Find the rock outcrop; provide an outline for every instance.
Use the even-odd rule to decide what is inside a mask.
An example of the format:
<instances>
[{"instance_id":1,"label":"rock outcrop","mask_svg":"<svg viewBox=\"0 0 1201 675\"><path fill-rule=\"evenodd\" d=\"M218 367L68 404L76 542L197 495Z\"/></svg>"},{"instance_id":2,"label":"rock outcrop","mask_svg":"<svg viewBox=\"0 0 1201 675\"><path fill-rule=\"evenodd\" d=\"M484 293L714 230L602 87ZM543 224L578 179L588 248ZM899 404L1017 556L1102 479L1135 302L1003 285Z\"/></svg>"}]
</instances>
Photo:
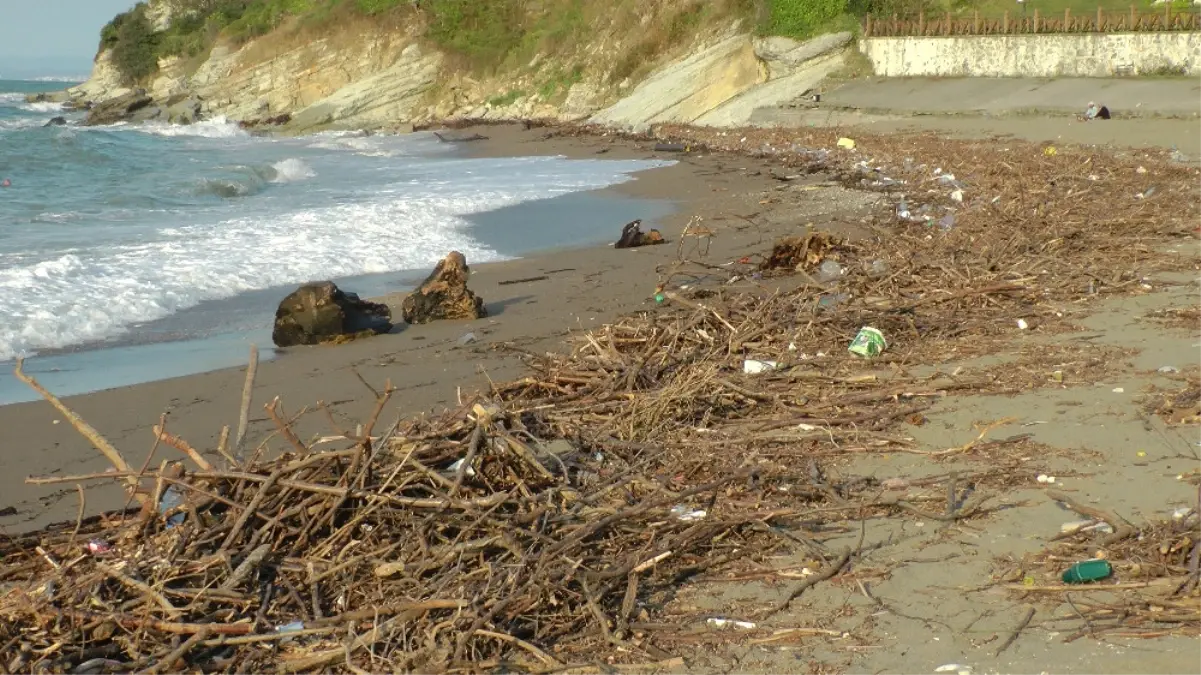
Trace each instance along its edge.
<instances>
[{"instance_id":1,"label":"rock outcrop","mask_svg":"<svg viewBox=\"0 0 1201 675\"><path fill-rule=\"evenodd\" d=\"M652 73L626 97L590 118L591 123L626 126L639 130L658 123L688 123L745 90L767 79L755 56L750 37L744 34L735 34L694 52L684 59L672 63Z\"/></svg>"},{"instance_id":2,"label":"rock outcrop","mask_svg":"<svg viewBox=\"0 0 1201 675\"><path fill-rule=\"evenodd\" d=\"M836 67L850 33L823 36L803 43L785 38L752 38L743 22L720 16L703 22L683 45L648 42L647 30L618 31L598 20L596 35L571 48L537 54L530 62L483 75L460 67L463 61L435 48L420 20L402 28L340 28L334 25L317 38L299 40L284 28L241 43L219 39L203 57L162 56L154 74L133 91L122 77L108 49L97 55L90 80L67 91L65 104L75 109L95 106L87 124L153 120L182 124L220 116L251 128L276 127L287 133L305 133L329 129L384 129L400 132L442 121L554 119L644 130L653 124L670 123L734 126L750 123L755 108L777 105L797 98ZM171 30L175 21L214 8L218 0L149 0L144 10L154 30ZM695 0L670 0L646 11L641 26L675 17ZM660 64L647 77L640 77L643 61ZM660 55L678 50L685 54L667 62ZM653 44L655 52L644 56L638 50Z\"/></svg>"},{"instance_id":3,"label":"rock outcrop","mask_svg":"<svg viewBox=\"0 0 1201 675\"><path fill-rule=\"evenodd\" d=\"M652 229L647 232L642 232L640 228L642 220L638 219L626 224L623 228L620 239L614 244L614 248L618 249L629 248L667 243L666 241L657 229Z\"/></svg>"},{"instance_id":4,"label":"rock outcrop","mask_svg":"<svg viewBox=\"0 0 1201 675\"><path fill-rule=\"evenodd\" d=\"M487 316L483 300L466 287L470 272L463 254L453 250L441 261L419 287L404 299L402 307L404 320L411 325L446 319L456 320L481 318Z\"/></svg>"},{"instance_id":5,"label":"rock outcrop","mask_svg":"<svg viewBox=\"0 0 1201 675\"><path fill-rule=\"evenodd\" d=\"M61 126L65 126L67 123L65 117L59 116L54 116L43 125L44 127Z\"/></svg>"},{"instance_id":6,"label":"rock outcrop","mask_svg":"<svg viewBox=\"0 0 1201 675\"><path fill-rule=\"evenodd\" d=\"M107 125L125 121L142 121L159 116L159 109L153 106L154 100L142 89L132 91L120 96L97 103L90 109L84 122L85 126Z\"/></svg>"},{"instance_id":7,"label":"rock outcrop","mask_svg":"<svg viewBox=\"0 0 1201 675\"><path fill-rule=\"evenodd\" d=\"M355 294L342 291L333 282L326 281L303 285L283 299L277 309L272 337L277 347L287 347L301 345L312 345L366 333L373 334L388 332L392 327L390 310L386 305L362 300Z\"/></svg>"}]
</instances>

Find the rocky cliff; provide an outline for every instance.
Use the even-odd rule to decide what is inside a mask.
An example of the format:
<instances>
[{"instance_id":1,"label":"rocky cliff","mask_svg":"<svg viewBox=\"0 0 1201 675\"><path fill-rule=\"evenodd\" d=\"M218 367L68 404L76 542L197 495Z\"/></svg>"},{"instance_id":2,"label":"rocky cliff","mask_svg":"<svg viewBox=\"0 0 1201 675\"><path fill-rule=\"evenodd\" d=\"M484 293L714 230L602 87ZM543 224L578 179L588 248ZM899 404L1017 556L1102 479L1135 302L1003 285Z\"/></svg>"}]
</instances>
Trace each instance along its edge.
<instances>
[{"instance_id":1,"label":"rocky cliff","mask_svg":"<svg viewBox=\"0 0 1201 675\"><path fill-rule=\"evenodd\" d=\"M823 36L804 43L781 37L752 37L749 20L737 13L738 0L660 0L638 4L615 2L614 11L586 16L580 39L540 44L541 49L512 50L503 63L481 66L430 39L430 25L417 4L408 21L386 25L363 22L305 31L285 23L264 35L243 41L216 39L199 53L160 57L153 72L135 83L121 71L111 46L101 48L89 81L62 94L69 101L92 108L88 122L100 124L123 120L158 120L181 124L219 116L251 125L278 126L295 134L336 127L401 130L417 124L456 119L545 119L595 122L634 128L667 121L729 126L746 124L755 108L800 98L841 65L850 33ZM151 0L142 11L153 36L169 37L177 21L197 21L195 14L218 0Z\"/></svg>"}]
</instances>

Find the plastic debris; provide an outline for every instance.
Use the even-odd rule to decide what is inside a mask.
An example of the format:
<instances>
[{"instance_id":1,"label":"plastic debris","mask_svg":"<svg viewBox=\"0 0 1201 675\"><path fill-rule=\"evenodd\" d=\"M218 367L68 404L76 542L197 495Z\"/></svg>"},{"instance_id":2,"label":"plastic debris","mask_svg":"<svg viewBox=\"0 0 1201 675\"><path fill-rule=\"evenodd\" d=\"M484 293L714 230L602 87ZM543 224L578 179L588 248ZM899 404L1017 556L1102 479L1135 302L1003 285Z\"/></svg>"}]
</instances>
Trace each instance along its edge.
<instances>
[{"instance_id":1,"label":"plastic debris","mask_svg":"<svg viewBox=\"0 0 1201 675\"><path fill-rule=\"evenodd\" d=\"M1140 174L1144 174L1148 171L1142 166L1138 166L1136 170L1136 173Z\"/></svg>"},{"instance_id":2,"label":"plastic debris","mask_svg":"<svg viewBox=\"0 0 1201 675\"><path fill-rule=\"evenodd\" d=\"M948 232L953 229L955 222L955 217L953 213L947 213L938 220L938 225L941 231Z\"/></svg>"},{"instance_id":3,"label":"plastic debris","mask_svg":"<svg viewBox=\"0 0 1201 675\"><path fill-rule=\"evenodd\" d=\"M69 671L73 675L85 675L93 673L115 672L119 671L124 664L117 660L101 657L89 659L77 665Z\"/></svg>"},{"instance_id":4,"label":"plastic debris","mask_svg":"<svg viewBox=\"0 0 1201 675\"><path fill-rule=\"evenodd\" d=\"M1103 521L1091 520L1081 520L1064 523L1060 527L1061 534L1072 534L1080 532L1097 531L1105 534L1109 534L1113 533L1114 529L1110 524Z\"/></svg>"},{"instance_id":5,"label":"plastic debris","mask_svg":"<svg viewBox=\"0 0 1201 675\"><path fill-rule=\"evenodd\" d=\"M1124 388L1122 387L1117 387L1112 390L1114 394L1115 393L1124 393Z\"/></svg>"},{"instance_id":6,"label":"plastic debris","mask_svg":"<svg viewBox=\"0 0 1201 675\"><path fill-rule=\"evenodd\" d=\"M110 552L112 549L111 545L106 541L102 539L92 539L87 543L86 547L89 553L93 555L101 555Z\"/></svg>"},{"instance_id":7,"label":"plastic debris","mask_svg":"<svg viewBox=\"0 0 1201 675\"><path fill-rule=\"evenodd\" d=\"M816 277L819 282L826 283L840 278L845 272L843 266L836 261L827 259L823 261L819 267Z\"/></svg>"},{"instance_id":8,"label":"plastic debris","mask_svg":"<svg viewBox=\"0 0 1201 675\"><path fill-rule=\"evenodd\" d=\"M448 471L453 474L457 474L461 466L462 466L466 458L461 458L448 467ZM469 464L463 474L468 477L473 477L477 474Z\"/></svg>"},{"instance_id":9,"label":"plastic debris","mask_svg":"<svg viewBox=\"0 0 1201 675\"><path fill-rule=\"evenodd\" d=\"M725 628L745 630L752 630L757 628L757 624L753 622L734 620L723 618L709 618L706 622L708 625L717 628Z\"/></svg>"},{"instance_id":10,"label":"plastic debris","mask_svg":"<svg viewBox=\"0 0 1201 675\"><path fill-rule=\"evenodd\" d=\"M704 519L707 515L706 510L693 510L684 505L676 505L671 508L672 515L681 521L688 522Z\"/></svg>"},{"instance_id":11,"label":"plastic debris","mask_svg":"<svg viewBox=\"0 0 1201 675\"><path fill-rule=\"evenodd\" d=\"M159 507L160 514L165 514L182 505L184 501L182 492L176 486L172 485L165 490L160 500ZM171 515L167 520L166 527L169 529L183 523L185 519L185 514L181 512Z\"/></svg>"},{"instance_id":12,"label":"plastic debris","mask_svg":"<svg viewBox=\"0 0 1201 675\"><path fill-rule=\"evenodd\" d=\"M769 371L774 370L778 367L778 362L773 361L750 359L745 359L743 365L743 372L746 374L758 374Z\"/></svg>"},{"instance_id":13,"label":"plastic debris","mask_svg":"<svg viewBox=\"0 0 1201 675\"><path fill-rule=\"evenodd\" d=\"M472 332L468 332L459 338L456 342L460 345L466 345L477 341L476 335Z\"/></svg>"},{"instance_id":14,"label":"plastic debris","mask_svg":"<svg viewBox=\"0 0 1201 675\"><path fill-rule=\"evenodd\" d=\"M1043 474L1039 474L1036 479L1038 483L1043 484L1056 484L1056 477Z\"/></svg>"},{"instance_id":15,"label":"plastic debris","mask_svg":"<svg viewBox=\"0 0 1201 675\"><path fill-rule=\"evenodd\" d=\"M1155 191L1155 187L1151 187L1146 190L1142 192L1135 195L1137 199L1143 199L1148 198L1153 195Z\"/></svg>"},{"instance_id":16,"label":"plastic debris","mask_svg":"<svg viewBox=\"0 0 1201 675\"><path fill-rule=\"evenodd\" d=\"M294 621L289 623L280 625L275 628L275 632L280 633L297 632L305 629L303 621Z\"/></svg>"},{"instance_id":17,"label":"plastic debris","mask_svg":"<svg viewBox=\"0 0 1201 675\"><path fill-rule=\"evenodd\" d=\"M1018 319L1016 322L1019 329L1024 330L1028 329L1029 325L1024 319Z\"/></svg>"},{"instance_id":18,"label":"plastic debris","mask_svg":"<svg viewBox=\"0 0 1201 675\"><path fill-rule=\"evenodd\" d=\"M963 201L963 190L957 189L950 193L950 196L953 201L960 203Z\"/></svg>"},{"instance_id":19,"label":"plastic debris","mask_svg":"<svg viewBox=\"0 0 1201 675\"><path fill-rule=\"evenodd\" d=\"M1043 154L1046 156L1056 156L1057 152L1056 148L1052 146L1048 146L1048 147L1044 149Z\"/></svg>"},{"instance_id":20,"label":"plastic debris","mask_svg":"<svg viewBox=\"0 0 1201 675\"><path fill-rule=\"evenodd\" d=\"M887 347L887 343L882 332L872 327L865 326L861 328L859 332L854 339L848 349L852 353L866 358L870 358L878 355L884 351Z\"/></svg>"},{"instance_id":21,"label":"plastic debris","mask_svg":"<svg viewBox=\"0 0 1201 675\"><path fill-rule=\"evenodd\" d=\"M973 671L972 667L968 665L953 663L938 666L934 671L936 673L955 673L958 675L971 675Z\"/></svg>"},{"instance_id":22,"label":"plastic debris","mask_svg":"<svg viewBox=\"0 0 1201 675\"><path fill-rule=\"evenodd\" d=\"M848 293L829 293L821 295L818 302L819 307L824 308L833 307L849 298Z\"/></svg>"},{"instance_id":23,"label":"plastic debris","mask_svg":"<svg viewBox=\"0 0 1201 675\"><path fill-rule=\"evenodd\" d=\"M854 140L846 137L841 137L837 142L837 147L844 148L850 150L854 149L856 144Z\"/></svg>"},{"instance_id":24,"label":"plastic debris","mask_svg":"<svg viewBox=\"0 0 1201 675\"><path fill-rule=\"evenodd\" d=\"M1157 369L1157 372L1167 374L1178 373L1179 369L1173 366L1167 365L1169 366L1163 366Z\"/></svg>"},{"instance_id":25,"label":"plastic debris","mask_svg":"<svg viewBox=\"0 0 1201 675\"><path fill-rule=\"evenodd\" d=\"M1180 507L1175 509L1172 515L1172 519L1175 521L1183 521L1189 518L1194 513L1194 509L1189 507Z\"/></svg>"},{"instance_id":26,"label":"plastic debris","mask_svg":"<svg viewBox=\"0 0 1201 675\"><path fill-rule=\"evenodd\" d=\"M904 197L902 197L896 209L896 214L899 219L905 220L909 220L911 216L907 202Z\"/></svg>"},{"instance_id":27,"label":"plastic debris","mask_svg":"<svg viewBox=\"0 0 1201 675\"><path fill-rule=\"evenodd\" d=\"M869 264L867 266L867 272L869 276L875 278L882 277L888 274L889 268L887 262L880 260L874 260Z\"/></svg>"},{"instance_id":28,"label":"plastic debris","mask_svg":"<svg viewBox=\"0 0 1201 675\"><path fill-rule=\"evenodd\" d=\"M1069 584L1079 584L1102 580L1112 575L1112 567L1108 560L1100 559L1091 559L1074 564L1063 573L1062 580Z\"/></svg>"}]
</instances>

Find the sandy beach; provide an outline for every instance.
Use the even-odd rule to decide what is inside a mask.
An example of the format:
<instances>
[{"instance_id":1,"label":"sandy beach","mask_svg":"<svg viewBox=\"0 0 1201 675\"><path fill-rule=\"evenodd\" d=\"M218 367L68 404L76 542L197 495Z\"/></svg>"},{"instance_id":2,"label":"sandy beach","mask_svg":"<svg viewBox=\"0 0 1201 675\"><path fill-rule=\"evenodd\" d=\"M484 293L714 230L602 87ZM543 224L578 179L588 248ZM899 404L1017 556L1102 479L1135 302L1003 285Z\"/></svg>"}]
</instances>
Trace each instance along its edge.
<instances>
[{"instance_id":1,"label":"sandy beach","mask_svg":"<svg viewBox=\"0 0 1201 675\"><path fill-rule=\"evenodd\" d=\"M832 461L828 471L919 485L922 478L977 470L992 460L967 452L977 441L1020 436L1040 449L1024 459L998 455L992 468L1006 476L1002 507L983 521L875 519L868 528L825 534L828 547L879 546L857 563L855 578L822 585L772 621L770 637L673 642L669 650L685 659L664 668L677 672L830 672L925 671L956 662L982 672L1186 672L1197 665L1195 637L1064 639L1048 622L1072 609L1069 599L1044 606L1045 598L1019 597L994 584L1002 577L1020 584L1028 574L1021 556L1036 553L1075 515L1046 497L1036 475L1058 475L1061 488L1132 521L1169 517L1176 508L1197 506L1197 487L1187 479L1199 464L1197 427L1170 424L1146 408L1158 388L1177 390L1197 377L1201 327L1185 311L1197 305L1201 256L1194 236L1157 240L1154 256L1171 257L1172 273L1142 276L1140 270L1097 270L1122 288L1101 299L1049 300L1038 315L1060 317L1046 327L1014 328L1017 317L1005 317L995 351L921 361L899 353L882 362L877 376L904 379L952 373L1005 372L1017 379L1011 388L967 396L939 395L918 424L905 427L904 451L851 453ZM557 154L573 158L653 158L678 160L673 166L643 172L612 192L676 202L675 214L644 224L662 230L669 244L621 251L605 246L552 251L518 260L473 266L470 287L486 300L488 319L403 327L391 333L343 345L291 349L258 368L247 447L280 448L263 407L278 396L288 417L307 411L293 426L305 441L335 432L322 406L340 426L351 427L371 414L376 390L391 382L397 389L385 422L455 407L471 392L525 375L524 355L565 349L564 338L652 308L657 283L769 294L804 283L793 278L730 278L722 269L746 257L763 256L779 237L824 231L856 240L885 236L867 218L894 208L895 194L851 188L860 178L798 170L735 132L719 136L730 151L654 152L654 142L602 136L556 136L543 129L507 125L466 129L490 136L463 149L485 155ZM236 368L66 398L65 402L138 465L155 441L150 428L166 413L167 429L213 457L222 425L237 425L244 369ZM26 476L60 476L103 472L109 465L51 406L37 401L0 407L6 449L0 456L0 532L12 534L75 518L79 503L74 485L27 485ZM738 578L707 577L670 600L671 612L699 617L732 617L777 600L801 577L744 574ZM88 490L88 513L120 508L127 498L117 486ZM757 570L799 570L813 561L797 551L757 559ZM1037 606L1038 620L1000 648L1029 607ZM686 225L696 218L713 236L680 237ZM1070 374L1063 387L1045 386L1052 366ZM384 298L398 317L403 292ZM179 457L161 447L150 464ZM1184 312L1184 320L1166 323L1152 317ZM857 129L824 134L828 142ZM1062 355L1063 365L1047 365L1053 354ZM841 354L846 344L824 346ZM612 240L624 223L614 222Z\"/></svg>"},{"instance_id":2,"label":"sandy beach","mask_svg":"<svg viewBox=\"0 0 1201 675\"><path fill-rule=\"evenodd\" d=\"M724 261L760 251L771 238L794 225L758 232L737 218L765 211L759 202L779 184L768 175L772 163L732 154L697 156L652 152L653 143L636 144L609 139L545 138L545 130L524 131L518 126L489 126L478 129L490 138L462 146L465 152L501 156L549 154L578 158L652 158L680 160L673 166L640 173L636 180L610 189L627 196L675 200L681 208L662 222L646 223L667 233L672 245L617 251L608 246L553 251L519 260L473 266L471 288L484 298L490 317L482 320L399 327L394 333L344 345L294 349L259 366L246 445L253 447L274 431L262 407L279 395L290 414L321 401L341 420L360 420L370 411L375 397L356 376L356 372L379 389L389 379L397 389L395 415L409 416L456 404L461 392L517 377L522 369L519 350L544 351L555 348L569 331L593 328L651 301L659 275L656 269L671 262L678 255L674 237L695 214L724 231L711 241L711 257ZM65 402L113 443L134 458L148 451L154 439L150 429L166 412L168 429L202 448L215 448L222 425L237 425L244 369L234 368L69 397ZM44 401L0 406L0 423L7 431L8 447L22 450L0 454L2 508L15 507L17 514L0 518L0 526L15 532L75 516L74 490L54 491L24 484L25 476L85 473L104 470L106 462ZM89 500L89 509L117 509L125 502L118 489L108 496L97 490ZM848 218L841 202L818 206L809 218L818 222ZM323 415L308 415L300 421L302 436L332 433ZM399 315L404 292L382 298ZM625 222L614 222L608 229L614 242ZM460 346L459 338L472 332L479 340ZM509 283L536 277L547 278L529 282Z\"/></svg>"}]
</instances>

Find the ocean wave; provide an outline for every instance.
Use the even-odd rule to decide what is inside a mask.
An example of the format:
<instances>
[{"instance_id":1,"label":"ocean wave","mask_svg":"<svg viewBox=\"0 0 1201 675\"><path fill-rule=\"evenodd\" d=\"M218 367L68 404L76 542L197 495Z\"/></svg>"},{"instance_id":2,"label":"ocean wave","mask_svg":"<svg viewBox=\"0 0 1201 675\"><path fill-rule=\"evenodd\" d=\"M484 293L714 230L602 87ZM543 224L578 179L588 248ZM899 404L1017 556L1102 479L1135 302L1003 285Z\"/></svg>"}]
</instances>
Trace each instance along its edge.
<instances>
[{"instance_id":1,"label":"ocean wave","mask_svg":"<svg viewBox=\"0 0 1201 675\"><path fill-rule=\"evenodd\" d=\"M114 224L140 228L155 222L150 228L90 241L84 246L72 239L56 251L24 249L18 257L0 257L0 359L111 339L144 322L160 319L206 301L224 299L243 293L313 280L429 268L449 250L461 250L473 263L502 259L502 255L475 240L466 215L569 192L595 189L630 179L627 173L659 165L653 162L568 162L547 158L493 160L459 160L396 166L386 182L370 182L334 197L339 201L310 200L299 206L288 200L246 202L246 206L222 204L213 211L184 210L146 219L146 208L126 192L124 208L141 210L141 218ZM296 179L313 170L297 158L275 159L273 163L226 167L208 180L242 180L249 184L267 184L283 175Z\"/></svg>"},{"instance_id":2,"label":"ocean wave","mask_svg":"<svg viewBox=\"0 0 1201 675\"><path fill-rule=\"evenodd\" d=\"M62 104L57 102L30 102L19 104L18 108L28 111L42 113L63 112Z\"/></svg>"},{"instance_id":3,"label":"ocean wave","mask_svg":"<svg viewBox=\"0 0 1201 675\"><path fill-rule=\"evenodd\" d=\"M40 76L29 78L25 78L26 81L47 82L83 83L89 79L88 76L71 76L52 75L48 76Z\"/></svg>"},{"instance_id":4,"label":"ocean wave","mask_svg":"<svg viewBox=\"0 0 1201 675\"><path fill-rule=\"evenodd\" d=\"M0 131L7 130L18 130L39 127L45 124L44 120L28 118L17 118L15 119L0 119Z\"/></svg>"},{"instance_id":5,"label":"ocean wave","mask_svg":"<svg viewBox=\"0 0 1201 675\"><path fill-rule=\"evenodd\" d=\"M250 135L235 123L229 121L223 115L189 125L179 125L160 122L152 122L135 125L119 125L127 129L144 133L167 137L237 138L246 137Z\"/></svg>"},{"instance_id":6,"label":"ocean wave","mask_svg":"<svg viewBox=\"0 0 1201 675\"><path fill-rule=\"evenodd\" d=\"M48 348L58 348L109 338L123 333L129 325L158 319L208 300L227 298L243 292L310 280L427 267L455 248L474 262L501 259L496 252L478 245L466 233L468 222L452 214L488 208L495 199L483 196L458 201L435 198L397 200L305 210L269 221L246 218L229 221L218 227L194 226L175 228L180 234L161 241L115 247L108 250L66 254L35 263L0 270L0 304L8 318L0 328L0 361Z\"/></svg>"},{"instance_id":7,"label":"ocean wave","mask_svg":"<svg viewBox=\"0 0 1201 675\"><path fill-rule=\"evenodd\" d=\"M272 164L275 174L270 180L275 183L285 183L296 182L308 179L314 177L316 174L312 167L301 159L293 158L288 158Z\"/></svg>"}]
</instances>

